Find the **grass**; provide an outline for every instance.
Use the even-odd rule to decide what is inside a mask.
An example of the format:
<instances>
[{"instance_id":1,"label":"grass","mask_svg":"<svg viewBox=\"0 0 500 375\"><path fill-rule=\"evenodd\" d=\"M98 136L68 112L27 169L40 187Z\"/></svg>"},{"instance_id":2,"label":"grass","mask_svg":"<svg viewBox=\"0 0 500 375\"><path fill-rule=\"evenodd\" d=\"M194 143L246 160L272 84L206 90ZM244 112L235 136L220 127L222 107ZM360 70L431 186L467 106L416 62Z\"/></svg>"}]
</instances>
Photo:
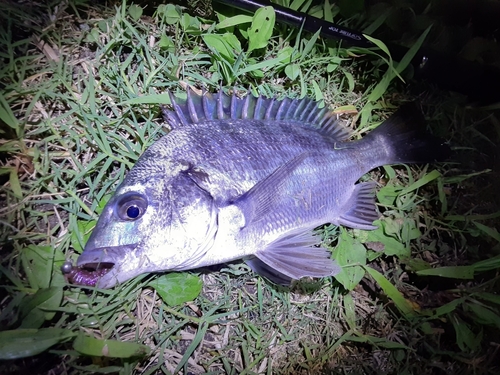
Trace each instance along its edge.
<instances>
[{"instance_id":1,"label":"grass","mask_svg":"<svg viewBox=\"0 0 500 375\"><path fill-rule=\"evenodd\" d=\"M413 373L498 373L499 323L498 271L499 267L498 201L491 159L499 137L498 113L465 106L464 97L428 88L418 95L434 133L451 140L455 162L437 166L389 166L375 170L363 178L379 181L378 200L383 215L375 232L348 230L330 225L319 228L337 260L346 267L336 280L303 280L289 289L276 287L256 276L242 263L222 266L219 270L160 275L143 275L110 290L88 290L67 286L59 268L67 258L75 262L105 202L143 151L168 130L161 121L159 105L168 102L167 89L182 96L187 86L215 91L222 85L230 90L291 97L310 96L331 107L356 128L356 136L378 124L400 104L415 97L396 75L406 74L404 64L395 65L384 52L367 60L358 56L368 52L328 43L320 38L278 25L268 25L266 34L251 34L252 17L205 19L174 5L161 5L154 9L125 2L102 8L75 1L20 7L1 4L0 55L1 205L0 209L1 267L0 358L6 360L0 367L2 373L45 373L49 371L69 373L107 372L145 374L196 373L254 374ZM349 25L374 31L401 8L389 8L376 19L364 18L348 7L331 7L326 3L308 8L311 13L330 20L348 16ZM422 27L409 37L417 49L428 27ZM260 24L273 13L267 9L254 17ZM308 2L296 1L291 6L309 7Z\"/></svg>"}]
</instances>

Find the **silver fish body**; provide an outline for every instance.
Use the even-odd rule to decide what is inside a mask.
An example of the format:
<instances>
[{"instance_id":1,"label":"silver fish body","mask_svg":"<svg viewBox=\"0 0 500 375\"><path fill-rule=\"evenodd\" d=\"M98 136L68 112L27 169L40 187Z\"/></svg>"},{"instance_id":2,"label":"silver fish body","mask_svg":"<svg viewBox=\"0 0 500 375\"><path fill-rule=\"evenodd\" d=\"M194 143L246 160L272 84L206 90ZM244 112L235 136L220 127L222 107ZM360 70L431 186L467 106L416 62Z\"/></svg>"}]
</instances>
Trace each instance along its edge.
<instances>
[{"instance_id":1,"label":"silver fish body","mask_svg":"<svg viewBox=\"0 0 500 375\"><path fill-rule=\"evenodd\" d=\"M106 206L69 279L80 284L108 288L145 272L174 271L191 269L244 258L254 270L275 282L285 284L305 276L319 277L335 275L340 269L327 250L316 246L320 241L312 232L317 226L328 223L369 230L378 216L375 204L375 183L357 183L360 177L372 169L387 164L431 161L443 158L447 149L441 142L425 133L421 114L413 107L403 108L376 129L360 140L347 141L350 132L338 124L335 116L309 99L280 101L248 95L243 99L223 94L197 96L189 92L187 100L181 101L171 96L174 111L165 110L164 115L172 130L146 150L128 174Z\"/></svg>"}]
</instances>

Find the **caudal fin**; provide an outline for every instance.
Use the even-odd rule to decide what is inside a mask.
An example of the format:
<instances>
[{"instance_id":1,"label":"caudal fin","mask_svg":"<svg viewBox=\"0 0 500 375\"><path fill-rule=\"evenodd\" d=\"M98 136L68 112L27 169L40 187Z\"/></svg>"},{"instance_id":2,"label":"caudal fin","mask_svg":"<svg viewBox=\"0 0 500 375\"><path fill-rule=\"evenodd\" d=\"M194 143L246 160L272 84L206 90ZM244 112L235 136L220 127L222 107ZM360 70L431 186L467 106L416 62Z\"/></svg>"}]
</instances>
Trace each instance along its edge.
<instances>
[{"instance_id":1,"label":"caudal fin","mask_svg":"<svg viewBox=\"0 0 500 375\"><path fill-rule=\"evenodd\" d=\"M426 163L444 161L450 156L450 149L444 140L430 135L426 130L423 116L414 103L409 103L399 108L392 116L371 132L363 139L369 147L383 147L387 153L387 159L385 164L412 163Z\"/></svg>"}]
</instances>

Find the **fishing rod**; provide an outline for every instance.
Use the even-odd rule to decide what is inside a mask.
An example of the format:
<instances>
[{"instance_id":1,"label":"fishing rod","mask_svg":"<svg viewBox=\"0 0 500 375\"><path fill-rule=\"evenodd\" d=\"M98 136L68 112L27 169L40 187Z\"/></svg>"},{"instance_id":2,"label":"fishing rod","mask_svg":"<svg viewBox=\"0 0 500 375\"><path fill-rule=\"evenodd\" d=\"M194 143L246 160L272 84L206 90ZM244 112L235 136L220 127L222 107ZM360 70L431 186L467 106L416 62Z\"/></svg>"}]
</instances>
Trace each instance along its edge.
<instances>
[{"instance_id":1,"label":"fishing rod","mask_svg":"<svg viewBox=\"0 0 500 375\"><path fill-rule=\"evenodd\" d=\"M440 88L458 92L467 95L469 100L478 102L482 104L488 104L500 101L500 71L494 67L470 61L454 56L450 56L425 47L419 50L411 61L414 71L414 79L435 83ZM320 35L326 39L335 39L342 40L353 46L365 48L376 47L363 33L307 14L303 12L293 10L271 2L267 0L214 0L214 2L249 12L254 12L261 7L270 6L274 8L277 21L296 28L301 28L307 32L314 33L320 30ZM405 55L408 49L400 45L385 43L395 61L400 61Z\"/></svg>"}]
</instances>

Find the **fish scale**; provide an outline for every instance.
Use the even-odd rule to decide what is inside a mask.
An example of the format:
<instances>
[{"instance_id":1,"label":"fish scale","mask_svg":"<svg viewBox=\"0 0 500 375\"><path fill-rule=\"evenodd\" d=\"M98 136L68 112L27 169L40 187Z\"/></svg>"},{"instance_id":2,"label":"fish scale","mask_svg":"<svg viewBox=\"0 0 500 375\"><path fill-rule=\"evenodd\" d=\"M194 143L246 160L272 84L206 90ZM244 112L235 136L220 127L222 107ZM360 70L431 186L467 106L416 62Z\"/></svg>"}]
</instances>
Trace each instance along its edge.
<instances>
[{"instance_id":1,"label":"fish scale","mask_svg":"<svg viewBox=\"0 0 500 375\"><path fill-rule=\"evenodd\" d=\"M172 130L144 152L106 205L75 267L64 265L70 282L107 288L143 273L191 269L240 259L244 259L256 272L276 283L285 285L304 276L318 277L333 276L341 270L328 251L318 246L320 240L313 232L314 227L327 223L368 230L375 228L372 222L378 218L375 202L375 182L358 183L359 178L375 167L396 163L423 163L446 159L449 149L442 141L427 134L421 113L412 105L403 107L381 125L358 141L348 141L351 132L339 124L337 117L326 108L320 109L312 99L282 99L255 97L249 94L242 98L222 93L197 95L188 90L186 100L180 100L170 94L172 109L163 108L164 118Z\"/></svg>"}]
</instances>

